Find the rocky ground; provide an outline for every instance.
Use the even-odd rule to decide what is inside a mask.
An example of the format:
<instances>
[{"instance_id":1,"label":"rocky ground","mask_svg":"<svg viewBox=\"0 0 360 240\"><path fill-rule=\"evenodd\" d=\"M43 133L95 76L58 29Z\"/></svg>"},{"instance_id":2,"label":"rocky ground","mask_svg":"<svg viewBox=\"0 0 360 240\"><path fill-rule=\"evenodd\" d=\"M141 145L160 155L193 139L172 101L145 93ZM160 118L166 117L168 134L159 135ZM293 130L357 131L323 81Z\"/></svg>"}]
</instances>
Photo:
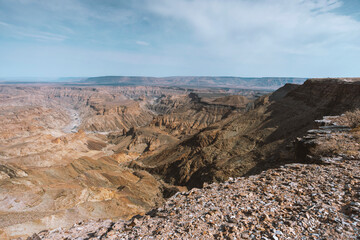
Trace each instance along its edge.
<instances>
[{"instance_id":1,"label":"rocky ground","mask_svg":"<svg viewBox=\"0 0 360 240\"><path fill-rule=\"evenodd\" d=\"M360 232L360 160L343 160L324 165L289 164L281 168L269 170L259 175L232 179L224 183L208 185L202 189L193 189L189 192L179 193L170 198L163 207L153 210L143 217L134 218L130 221L105 221L81 222L69 229L58 229L51 231L45 231L33 236L43 239L188 239L332 239L358 239Z\"/></svg>"},{"instance_id":2,"label":"rocky ground","mask_svg":"<svg viewBox=\"0 0 360 240\"><path fill-rule=\"evenodd\" d=\"M309 143L309 134L312 142L310 154L323 154L321 155L312 155L311 159L317 164L302 164L294 163L265 171L257 175L232 179L222 183L205 184L203 189L194 188L188 192L180 192L171 197L162 207L152 210L144 216L136 216L129 221L98 221L80 222L69 229L57 229L50 231L44 231L34 235L29 239L206 239L358 239L360 234L360 185L359 130L355 128L351 129L334 125L335 118L325 118L322 122L329 126L324 134L322 126L321 131L310 130L304 138L298 141ZM323 145L336 140L339 146L343 144L345 150L338 149L334 152L325 154ZM352 146L351 151L346 150L348 146ZM322 151L315 151L317 146Z\"/></svg>"}]
</instances>

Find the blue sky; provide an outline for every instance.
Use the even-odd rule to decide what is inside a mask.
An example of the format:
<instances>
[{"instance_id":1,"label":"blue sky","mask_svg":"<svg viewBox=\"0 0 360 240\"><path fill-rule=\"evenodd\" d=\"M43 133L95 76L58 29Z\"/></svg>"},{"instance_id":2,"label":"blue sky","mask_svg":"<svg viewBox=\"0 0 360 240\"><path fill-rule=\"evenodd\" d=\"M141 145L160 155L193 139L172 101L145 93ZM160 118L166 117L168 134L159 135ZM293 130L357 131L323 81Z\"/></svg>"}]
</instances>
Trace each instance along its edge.
<instances>
[{"instance_id":1,"label":"blue sky","mask_svg":"<svg viewBox=\"0 0 360 240\"><path fill-rule=\"evenodd\" d=\"M224 76L280 76L313 77L360 76L360 0L131 0L0 0L0 77L53 77L119 75L166 76L191 75Z\"/></svg>"}]
</instances>

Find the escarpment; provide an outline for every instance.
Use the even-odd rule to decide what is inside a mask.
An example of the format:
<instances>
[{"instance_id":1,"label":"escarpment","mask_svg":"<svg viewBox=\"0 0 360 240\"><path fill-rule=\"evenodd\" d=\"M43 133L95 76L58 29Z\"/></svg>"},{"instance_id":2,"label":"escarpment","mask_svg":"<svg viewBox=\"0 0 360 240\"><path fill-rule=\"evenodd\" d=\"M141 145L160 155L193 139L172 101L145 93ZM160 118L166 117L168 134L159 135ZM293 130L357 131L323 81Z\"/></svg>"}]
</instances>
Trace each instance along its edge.
<instances>
[{"instance_id":1,"label":"escarpment","mask_svg":"<svg viewBox=\"0 0 360 240\"><path fill-rule=\"evenodd\" d=\"M150 124L150 126L157 127L176 136L182 136L191 135L208 126L225 118L235 110L240 111L245 108L247 102L245 99L243 104L239 104L237 108L230 105L220 105L215 102L210 104L206 102L202 102L197 94L191 94L187 96L169 97L161 99L158 104L154 105L154 109L160 113Z\"/></svg>"},{"instance_id":2,"label":"escarpment","mask_svg":"<svg viewBox=\"0 0 360 240\"><path fill-rule=\"evenodd\" d=\"M360 84L359 80L328 79L310 79L302 85L288 85L276 91L270 95L259 98L254 104L254 109L250 110L244 114L235 114L204 129L199 133L173 147L153 156L141 160L149 171L164 177L169 182L190 187L200 187L204 182L223 181L232 176L242 176L256 173L268 168L295 161L303 161L304 159L295 158L293 143L297 136L302 136L308 130L314 127L314 120L319 119L326 115L339 115L349 110L353 110L360 107Z\"/></svg>"}]
</instances>

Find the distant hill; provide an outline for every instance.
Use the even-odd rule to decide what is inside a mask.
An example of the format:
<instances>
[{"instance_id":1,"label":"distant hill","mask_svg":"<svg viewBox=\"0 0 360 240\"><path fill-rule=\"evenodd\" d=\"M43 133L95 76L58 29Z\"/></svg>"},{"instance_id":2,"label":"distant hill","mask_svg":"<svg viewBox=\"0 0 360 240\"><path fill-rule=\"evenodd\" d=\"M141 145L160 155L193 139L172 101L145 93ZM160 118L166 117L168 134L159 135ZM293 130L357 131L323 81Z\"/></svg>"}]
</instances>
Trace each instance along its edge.
<instances>
[{"instance_id":1,"label":"distant hill","mask_svg":"<svg viewBox=\"0 0 360 240\"><path fill-rule=\"evenodd\" d=\"M247 88L270 89L276 89L288 83L302 84L307 79L303 78L279 77L246 78L240 77L224 77L194 76L181 76L157 78L155 77L131 76L102 76L100 77L94 77L88 78L79 82L80 84L99 85L118 85L127 86L131 85L166 86L179 86L202 87L216 87Z\"/></svg>"}]
</instances>

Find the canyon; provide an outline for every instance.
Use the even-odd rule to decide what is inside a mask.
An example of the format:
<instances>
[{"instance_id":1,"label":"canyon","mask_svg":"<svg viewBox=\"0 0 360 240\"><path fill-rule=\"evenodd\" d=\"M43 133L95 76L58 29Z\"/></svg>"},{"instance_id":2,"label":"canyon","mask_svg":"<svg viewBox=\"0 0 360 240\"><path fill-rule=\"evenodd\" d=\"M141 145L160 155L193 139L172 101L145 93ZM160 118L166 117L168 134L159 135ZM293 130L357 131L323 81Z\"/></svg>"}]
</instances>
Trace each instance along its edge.
<instances>
[{"instance_id":1,"label":"canyon","mask_svg":"<svg viewBox=\"0 0 360 240\"><path fill-rule=\"evenodd\" d=\"M2 236L20 236L50 228L70 226L75 222L86 219L109 218L129 218L137 214L143 214L164 201L164 197L187 188L169 184L146 171L134 169L128 166L131 161L154 155L178 143L231 113L244 111L249 101L267 92L262 91L240 90L187 89L175 87L136 87L70 86L43 84L9 85L5 84L0 87L0 137L0 185L0 225Z\"/></svg>"},{"instance_id":2,"label":"canyon","mask_svg":"<svg viewBox=\"0 0 360 240\"><path fill-rule=\"evenodd\" d=\"M322 164L340 156L345 162L339 164L350 171L354 177L358 173L359 147L358 135L360 99L360 79L309 79L302 85L288 83L274 92L262 88L254 89L230 88L221 84L215 87L173 86L163 86L154 80L149 86L129 86L121 84L122 79L106 77L102 85L91 78L80 83L62 84L0 84L0 238L25 237L36 233L33 238L56 239L71 238L86 238L92 230L99 237L150 237L150 233L139 227L139 223L158 233L157 238L169 238L173 228L179 228L178 237L205 236L210 239L234 233L232 237L245 238L249 232L249 226L235 222L225 226L222 221L212 230L198 223L207 234L202 235L194 229L186 230L174 223L179 222L189 223L185 211L182 215L176 210L186 205L188 200L195 209L199 196L211 196L218 201L215 206L234 204L219 199L224 194L232 199L238 198L237 194L243 194L242 201L254 201L246 195L259 194L255 188L260 188L267 194L267 186L261 183L265 179L271 181L268 186L276 184L281 188L285 178L315 178L311 172L315 170L335 179L341 179L341 174L336 172L337 165L332 163L326 170L316 168ZM359 203L358 178L354 178L349 187L355 190L347 194L346 201L337 204L338 209L352 202ZM318 130L324 116L336 116L337 125L346 130L345 135L323 126ZM354 227L348 229L349 236L355 236L359 228L359 222L349 219L339 214ZM194 216L206 215L204 208L196 210L189 208ZM261 236L283 238L277 233L271 233L264 230ZM221 216L229 214L222 208L214 216ZM301 231L296 228L298 233L291 234L281 230L290 237L298 237ZM259 195L255 200L269 201ZM171 219L169 225L165 224L162 219ZM79 229L79 222L84 228L83 234ZM164 228L152 229L153 224ZM189 79L195 83L203 79ZM319 180L319 188L326 182ZM324 236L331 233L315 233ZM182 82L181 78L170 79ZM351 212L357 211L356 205Z\"/></svg>"}]
</instances>

